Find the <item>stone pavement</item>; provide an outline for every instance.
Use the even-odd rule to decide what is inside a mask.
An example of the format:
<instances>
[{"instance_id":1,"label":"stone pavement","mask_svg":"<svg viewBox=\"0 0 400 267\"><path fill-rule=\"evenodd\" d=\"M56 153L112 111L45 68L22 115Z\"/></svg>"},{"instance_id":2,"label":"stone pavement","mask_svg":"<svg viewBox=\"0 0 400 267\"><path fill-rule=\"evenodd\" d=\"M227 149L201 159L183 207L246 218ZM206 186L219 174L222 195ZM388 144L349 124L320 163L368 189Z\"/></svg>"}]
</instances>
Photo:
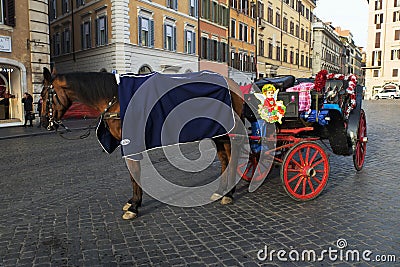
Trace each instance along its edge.
<instances>
[{"instance_id":1,"label":"stone pavement","mask_svg":"<svg viewBox=\"0 0 400 267\"><path fill-rule=\"evenodd\" d=\"M33 127L13 126L15 127L0 127L0 140L16 138L27 137L42 135L50 134L53 132L45 130L43 127L37 128L38 123L36 122ZM72 130L81 130L89 128L96 126L96 119L72 119L64 121L64 125ZM65 129L61 128L60 129L61 132L65 132Z\"/></svg>"},{"instance_id":2,"label":"stone pavement","mask_svg":"<svg viewBox=\"0 0 400 267\"><path fill-rule=\"evenodd\" d=\"M331 155L330 160L331 165L330 178L324 192L316 199L302 203L292 200L282 187L278 168L272 171L262 186L256 192L248 193L245 181L240 181L233 205L223 206L216 202L201 207L187 208L169 206L158 201L145 194L139 218L131 221L121 220L122 206L131 195L129 176L119 152L108 155L102 151L93 134L88 139L69 141L52 134L0 140L0 266L262 266L394 266L400 262L400 207L399 158L400 100L365 101L364 105L367 115L369 144L364 170L355 172L351 157ZM198 182L219 175L218 161L201 173L185 173L168 164L162 152L156 151L152 155L153 165L169 179ZM307 260L313 251L322 260L313 262ZM265 247L271 256L263 260ZM353 255L360 255L360 261L351 260ZM303 253L306 260L300 260Z\"/></svg>"}]
</instances>

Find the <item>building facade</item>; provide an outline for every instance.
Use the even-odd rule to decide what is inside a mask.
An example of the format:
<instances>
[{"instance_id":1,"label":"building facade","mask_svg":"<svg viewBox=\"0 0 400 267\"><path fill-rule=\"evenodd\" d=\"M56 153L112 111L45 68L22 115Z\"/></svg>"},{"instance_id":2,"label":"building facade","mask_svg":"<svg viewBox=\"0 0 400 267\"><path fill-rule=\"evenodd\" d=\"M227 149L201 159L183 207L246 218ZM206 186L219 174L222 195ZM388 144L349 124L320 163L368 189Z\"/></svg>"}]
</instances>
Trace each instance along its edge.
<instances>
[{"instance_id":1,"label":"building facade","mask_svg":"<svg viewBox=\"0 0 400 267\"><path fill-rule=\"evenodd\" d=\"M342 67L343 62L342 61L344 54L344 46L341 41L340 38L336 32L334 27L332 27L330 23L323 22L315 17L312 24L313 38L312 75L316 75L320 70L325 69L331 73L342 73L344 67Z\"/></svg>"},{"instance_id":2,"label":"building facade","mask_svg":"<svg viewBox=\"0 0 400 267\"><path fill-rule=\"evenodd\" d=\"M304 0L300 1L292 0L272 0L270 1L259 1L260 5L258 13L258 34L257 65L258 77L272 77L278 75L293 75L297 77L310 77L312 73L312 52L311 48L312 40L312 25L313 11L316 6L316 0Z\"/></svg>"},{"instance_id":3,"label":"building facade","mask_svg":"<svg viewBox=\"0 0 400 267\"><path fill-rule=\"evenodd\" d=\"M257 2L248 0L229 0L230 10L229 41L229 77L230 77L241 85L248 84L254 81L256 77L256 58L257 14Z\"/></svg>"},{"instance_id":4,"label":"building facade","mask_svg":"<svg viewBox=\"0 0 400 267\"><path fill-rule=\"evenodd\" d=\"M22 99L24 92L28 92L34 96L34 102L38 101L39 95L42 89L43 67L48 66L50 61L48 20L48 13L47 1L33 0L0 0L0 108L0 127L21 125L24 121L24 115L22 103ZM34 111L38 107L34 104Z\"/></svg>"},{"instance_id":5,"label":"building facade","mask_svg":"<svg viewBox=\"0 0 400 267\"><path fill-rule=\"evenodd\" d=\"M155 0L151 1L141 0L136 1L122 0L50 0L50 32L52 40L52 61L58 72L81 71L98 71L102 69L120 73L145 73L153 71L172 73L178 73L198 71L198 42L197 38L198 26L198 2L190 0L183 1L171 0Z\"/></svg>"},{"instance_id":6,"label":"building facade","mask_svg":"<svg viewBox=\"0 0 400 267\"><path fill-rule=\"evenodd\" d=\"M399 88L400 43L400 1L396 0L369 0L369 7L368 33L367 56L365 69L366 83L366 98L372 98L374 94L385 88Z\"/></svg>"},{"instance_id":7,"label":"building facade","mask_svg":"<svg viewBox=\"0 0 400 267\"><path fill-rule=\"evenodd\" d=\"M192 2L198 2L200 7L200 14L198 31L200 48L199 46L199 70L210 70L221 74L228 77L228 45L229 9L229 4L227 0L192 0Z\"/></svg>"}]
</instances>

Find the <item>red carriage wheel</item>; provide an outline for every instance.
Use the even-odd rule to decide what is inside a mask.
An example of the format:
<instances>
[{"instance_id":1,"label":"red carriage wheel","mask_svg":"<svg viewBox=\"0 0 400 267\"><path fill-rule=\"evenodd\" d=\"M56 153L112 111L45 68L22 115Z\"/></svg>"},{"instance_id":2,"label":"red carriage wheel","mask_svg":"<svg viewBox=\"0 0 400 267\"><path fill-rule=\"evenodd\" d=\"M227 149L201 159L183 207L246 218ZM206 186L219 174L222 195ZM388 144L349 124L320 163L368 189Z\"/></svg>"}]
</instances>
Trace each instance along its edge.
<instances>
[{"instance_id":1,"label":"red carriage wheel","mask_svg":"<svg viewBox=\"0 0 400 267\"><path fill-rule=\"evenodd\" d=\"M255 153L251 153L249 157L249 161L238 165L237 169L237 173L241 176L241 178L249 182L253 180L256 181L260 181L266 177L267 175L267 170L264 169L266 168L260 168L259 163L259 155Z\"/></svg>"},{"instance_id":2,"label":"red carriage wheel","mask_svg":"<svg viewBox=\"0 0 400 267\"><path fill-rule=\"evenodd\" d=\"M285 190L294 200L305 201L313 199L319 195L325 187L328 180L330 167L329 164L329 159L323 148L315 142L301 142L292 147L287 153L281 167L281 177Z\"/></svg>"},{"instance_id":3,"label":"red carriage wheel","mask_svg":"<svg viewBox=\"0 0 400 267\"><path fill-rule=\"evenodd\" d=\"M366 153L367 133L366 117L363 109L361 109L360 117L359 122L357 133L357 139L353 156L353 160L354 166L357 171L360 171L363 167L364 162Z\"/></svg>"}]
</instances>

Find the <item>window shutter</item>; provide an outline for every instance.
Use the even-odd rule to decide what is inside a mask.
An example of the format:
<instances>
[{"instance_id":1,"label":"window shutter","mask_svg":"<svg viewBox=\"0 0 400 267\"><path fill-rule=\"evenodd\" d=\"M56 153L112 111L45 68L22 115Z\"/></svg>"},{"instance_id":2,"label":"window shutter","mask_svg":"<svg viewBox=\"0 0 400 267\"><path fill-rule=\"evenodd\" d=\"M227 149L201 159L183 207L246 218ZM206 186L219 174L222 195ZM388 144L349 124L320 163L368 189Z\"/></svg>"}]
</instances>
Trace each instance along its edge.
<instances>
[{"instance_id":1,"label":"window shutter","mask_svg":"<svg viewBox=\"0 0 400 267\"><path fill-rule=\"evenodd\" d=\"M100 30L99 23L99 19L95 19L96 31L95 37L96 39L96 46L99 46L100 42L99 40L100 36L99 32Z\"/></svg>"},{"instance_id":2,"label":"window shutter","mask_svg":"<svg viewBox=\"0 0 400 267\"><path fill-rule=\"evenodd\" d=\"M188 52L187 41L188 43L187 37L188 31L186 30L184 30L184 52L187 53Z\"/></svg>"},{"instance_id":3,"label":"window shutter","mask_svg":"<svg viewBox=\"0 0 400 267\"><path fill-rule=\"evenodd\" d=\"M91 48L92 46L92 39L91 30L92 26L91 28L91 23L89 20L89 37L88 48Z\"/></svg>"},{"instance_id":4,"label":"window shutter","mask_svg":"<svg viewBox=\"0 0 400 267\"><path fill-rule=\"evenodd\" d=\"M150 38L149 43L150 47L154 47L155 38L154 37L154 22L153 20L149 20L150 25L150 29L149 38Z\"/></svg>"},{"instance_id":5,"label":"window shutter","mask_svg":"<svg viewBox=\"0 0 400 267\"><path fill-rule=\"evenodd\" d=\"M174 9L177 10L178 10L178 1L177 0L173 0L174 4Z\"/></svg>"},{"instance_id":6,"label":"window shutter","mask_svg":"<svg viewBox=\"0 0 400 267\"><path fill-rule=\"evenodd\" d=\"M166 45L167 41L167 26L168 25L164 24L164 49L168 48L167 47L167 43Z\"/></svg>"},{"instance_id":7,"label":"window shutter","mask_svg":"<svg viewBox=\"0 0 400 267\"><path fill-rule=\"evenodd\" d=\"M196 54L196 33L194 32L192 32L192 54Z\"/></svg>"},{"instance_id":8,"label":"window shutter","mask_svg":"<svg viewBox=\"0 0 400 267\"><path fill-rule=\"evenodd\" d=\"M172 39L173 43L173 51L176 51L177 49L177 43L176 32L176 28L174 25L173 30L173 41Z\"/></svg>"},{"instance_id":9,"label":"window shutter","mask_svg":"<svg viewBox=\"0 0 400 267\"><path fill-rule=\"evenodd\" d=\"M5 23L6 25L14 27L16 25L15 16L15 0L6 0L5 3L6 4L5 9Z\"/></svg>"},{"instance_id":10,"label":"window shutter","mask_svg":"<svg viewBox=\"0 0 400 267\"><path fill-rule=\"evenodd\" d=\"M84 24L81 24L81 48L83 51L84 47Z\"/></svg>"},{"instance_id":11,"label":"window shutter","mask_svg":"<svg viewBox=\"0 0 400 267\"><path fill-rule=\"evenodd\" d=\"M107 16L104 16L105 30L105 44L108 44L108 23Z\"/></svg>"},{"instance_id":12,"label":"window shutter","mask_svg":"<svg viewBox=\"0 0 400 267\"><path fill-rule=\"evenodd\" d=\"M207 46L207 59L211 59L211 40L207 39L206 38Z\"/></svg>"},{"instance_id":13,"label":"window shutter","mask_svg":"<svg viewBox=\"0 0 400 267\"><path fill-rule=\"evenodd\" d=\"M138 45L141 46L141 35L142 21L142 17L139 16L138 19Z\"/></svg>"}]
</instances>

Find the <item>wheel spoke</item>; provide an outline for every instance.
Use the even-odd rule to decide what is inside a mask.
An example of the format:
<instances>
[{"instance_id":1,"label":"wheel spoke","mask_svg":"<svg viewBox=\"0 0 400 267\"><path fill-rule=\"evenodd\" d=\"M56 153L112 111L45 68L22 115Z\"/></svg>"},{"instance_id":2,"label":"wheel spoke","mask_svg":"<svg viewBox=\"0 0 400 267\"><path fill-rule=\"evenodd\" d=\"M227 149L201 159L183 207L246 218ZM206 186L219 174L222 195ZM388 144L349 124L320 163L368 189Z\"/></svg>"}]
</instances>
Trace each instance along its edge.
<instances>
[{"instance_id":1,"label":"wheel spoke","mask_svg":"<svg viewBox=\"0 0 400 267\"><path fill-rule=\"evenodd\" d=\"M296 192L302 180L303 179L299 179L293 191Z\"/></svg>"},{"instance_id":2,"label":"wheel spoke","mask_svg":"<svg viewBox=\"0 0 400 267\"><path fill-rule=\"evenodd\" d=\"M309 163L309 165L313 162L318 154L318 150L316 150L314 154L310 160Z\"/></svg>"},{"instance_id":3,"label":"wheel spoke","mask_svg":"<svg viewBox=\"0 0 400 267\"><path fill-rule=\"evenodd\" d=\"M307 165L309 162L310 147L307 147L306 153L306 157L305 162Z\"/></svg>"},{"instance_id":4,"label":"wheel spoke","mask_svg":"<svg viewBox=\"0 0 400 267\"><path fill-rule=\"evenodd\" d=\"M314 168L325 161L324 158L322 158L316 162L312 165L311 164L310 168Z\"/></svg>"},{"instance_id":5,"label":"wheel spoke","mask_svg":"<svg viewBox=\"0 0 400 267\"><path fill-rule=\"evenodd\" d=\"M303 179L302 183L303 185L301 186L303 186L302 190L302 194L303 196L306 195L306 179Z\"/></svg>"},{"instance_id":6,"label":"wheel spoke","mask_svg":"<svg viewBox=\"0 0 400 267\"><path fill-rule=\"evenodd\" d=\"M300 163L303 167L305 165L302 153L301 148L298 152L300 161Z\"/></svg>"},{"instance_id":7,"label":"wheel spoke","mask_svg":"<svg viewBox=\"0 0 400 267\"><path fill-rule=\"evenodd\" d=\"M319 184L321 184L322 180L321 181L319 180L315 177L313 177L314 182L315 181Z\"/></svg>"},{"instance_id":8,"label":"wheel spoke","mask_svg":"<svg viewBox=\"0 0 400 267\"><path fill-rule=\"evenodd\" d=\"M302 168L302 166L293 158L290 160L296 164L294 165L296 165L300 168Z\"/></svg>"},{"instance_id":9,"label":"wheel spoke","mask_svg":"<svg viewBox=\"0 0 400 267\"><path fill-rule=\"evenodd\" d=\"M310 178L308 176L307 181L311 189L312 193L316 192L315 191L314 187L313 186Z\"/></svg>"},{"instance_id":10,"label":"wheel spoke","mask_svg":"<svg viewBox=\"0 0 400 267\"><path fill-rule=\"evenodd\" d=\"M302 174L300 173L294 176L288 180L288 183L290 183L295 180L302 176Z\"/></svg>"}]
</instances>

